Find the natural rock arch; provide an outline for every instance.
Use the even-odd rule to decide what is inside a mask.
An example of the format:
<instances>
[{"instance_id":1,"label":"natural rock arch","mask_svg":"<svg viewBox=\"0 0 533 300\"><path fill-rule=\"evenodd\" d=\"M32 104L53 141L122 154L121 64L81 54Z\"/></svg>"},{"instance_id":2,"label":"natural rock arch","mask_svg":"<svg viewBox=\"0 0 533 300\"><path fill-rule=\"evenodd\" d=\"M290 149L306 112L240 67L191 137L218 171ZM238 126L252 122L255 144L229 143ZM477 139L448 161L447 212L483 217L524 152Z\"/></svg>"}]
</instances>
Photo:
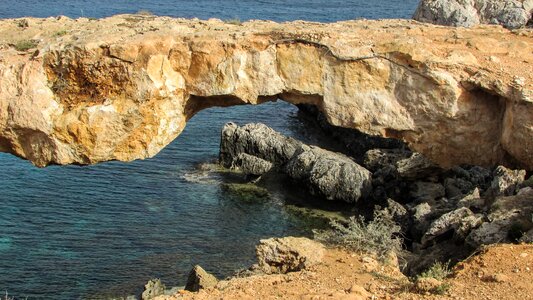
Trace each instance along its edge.
<instances>
[{"instance_id":1,"label":"natural rock arch","mask_svg":"<svg viewBox=\"0 0 533 300\"><path fill-rule=\"evenodd\" d=\"M280 98L291 103L316 105L333 125L356 129L369 134L398 138L443 166L465 163L488 165L511 162L533 170L533 104L531 97L530 67L533 62L531 33L516 35L498 27L458 30L400 20L376 21L352 21L327 24L300 22L278 24L267 21L256 21L234 26L218 20L205 21L133 16L124 15L101 20L34 19L40 26L25 31L6 21L0 22L0 34L13 41L38 32L42 38L38 48L22 54L11 46L0 50L0 150L28 159L38 166L53 164L89 164L110 160L129 161L153 156L179 135L188 119L200 110L208 107L260 103ZM506 56L510 54L523 60L526 68L514 68ZM53 31L68 28L68 35L55 37ZM499 64L485 63L488 57L499 60Z\"/></svg>"}]
</instances>

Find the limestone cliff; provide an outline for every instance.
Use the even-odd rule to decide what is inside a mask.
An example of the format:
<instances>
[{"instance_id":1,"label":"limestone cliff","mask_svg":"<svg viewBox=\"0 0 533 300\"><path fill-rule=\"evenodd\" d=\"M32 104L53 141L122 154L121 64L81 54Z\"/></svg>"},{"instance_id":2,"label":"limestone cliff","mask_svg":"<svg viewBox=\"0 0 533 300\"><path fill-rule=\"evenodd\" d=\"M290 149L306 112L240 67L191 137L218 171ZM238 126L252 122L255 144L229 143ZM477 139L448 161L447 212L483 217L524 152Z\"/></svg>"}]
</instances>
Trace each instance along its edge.
<instances>
[{"instance_id":1,"label":"limestone cliff","mask_svg":"<svg viewBox=\"0 0 533 300\"><path fill-rule=\"evenodd\" d=\"M333 125L357 129L369 134L403 139L415 150L444 166L465 163L488 165L499 163L515 163L533 170L533 102L532 91L533 57L533 33L526 30L511 32L500 27L448 28L405 20L368 21L364 20L324 24L299 21L281 24L268 21L253 21L240 24L227 24L219 20L201 21L148 16L122 15L100 20L57 18L0 21L0 150L28 159L38 166L53 164L89 164L110 160L129 161L153 156L179 135L188 120L198 111L207 107L253 104L280 99L290 102L316 105Z\"/></svg>"}]
</instances>

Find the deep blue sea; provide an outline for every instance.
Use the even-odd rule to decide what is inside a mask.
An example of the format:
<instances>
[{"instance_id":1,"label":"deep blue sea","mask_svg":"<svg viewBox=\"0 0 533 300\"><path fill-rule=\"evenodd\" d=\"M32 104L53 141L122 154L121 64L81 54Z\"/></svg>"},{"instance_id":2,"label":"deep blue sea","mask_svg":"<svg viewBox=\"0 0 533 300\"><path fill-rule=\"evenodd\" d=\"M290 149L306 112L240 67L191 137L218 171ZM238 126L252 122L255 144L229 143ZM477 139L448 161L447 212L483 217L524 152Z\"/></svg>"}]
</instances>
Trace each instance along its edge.
<instances>
[{"instance_id":1,"label":"deep blue sea","mask_svg":"<svg viewBox=\"0 0 533 300\"><path fill-rule=\"evenodd\" d=\"M160 278L169 286L184 285L187 274L196 263L220 277L229 276L234 270L249 266L254 261L254 246L260 238L288 235L306 235L310 233L309 223L284 205L285 199L278 196L252 201L223 187L221 178L198 170L198 165L215 160L218 153L220 129L228 120L239 123L262 122L286 134L297 137L306 137L306 130L297 117L297 109L284 101L256 106L243 106L227 108L212 108L201 112L190 120L185 130L177 139L154 158L130 163L112 162L86 167L70 166L39 169L24 161L7 154L0 154L0 285L0 294L32 299L76 299L118 297L140 292L144 283L151 278ZM214 0L187 1L171 0L0 0L0 18L11 18L28 16L43 17L66 15L70 17L98 17L148 10L155 14L182 17L233 19L309 20L326 22L362 18L411 18L418 0L354 0L350 1L328 0L289 1L271 0L254 1Z\"/></svg>"}]
</instances>

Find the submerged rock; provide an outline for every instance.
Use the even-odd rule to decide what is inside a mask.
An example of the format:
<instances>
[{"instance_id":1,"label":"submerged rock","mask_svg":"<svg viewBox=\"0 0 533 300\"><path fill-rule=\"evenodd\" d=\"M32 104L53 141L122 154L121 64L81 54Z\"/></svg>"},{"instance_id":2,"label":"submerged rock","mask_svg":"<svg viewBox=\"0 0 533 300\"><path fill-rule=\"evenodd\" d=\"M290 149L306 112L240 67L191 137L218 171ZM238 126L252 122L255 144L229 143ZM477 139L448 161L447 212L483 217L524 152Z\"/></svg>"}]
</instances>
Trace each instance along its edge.
<instances>
[{"instance_id":1,"label":"submerged rock","mask_svg":"<svg viewBox=\"0 0 533 300\"><path fill-rule=\"evenodd\" d=\"M246 153L241 153L232 161L232 169L237 169L246 174L259 176L268 172L272 169L273 165L272 163L268 161L255 156L250 155Z\"/></svg>"},{"instance_id":2,"label":"submerged rock","mask_svg":"<svg viewBox=\"0 0 533 300\"><path fill-rule=\"evenodd\" d=\"M196 264L193 268L189 274L186 286L185 285L185 290L194 292L198 292L199 290L214 287L217 285L218 281L215 276L207 272L200 266Z\"/></svg>"},{"instance_id":3,"label":"submerged rock","mask_svg":"<svg viewBox=\"0 0 533 300\"><path fill-rule=\"evenodd\" d=\"M513 29L526 26L532 17L533 9L533 1L527 0L422 0L419 5L414 15L414 19L420 21L443 25L470 27L479 24L499 24L505 27Z\"/></svg>"},{"instance_id":4,"label":"submerged rock","mask_svg":"<svg viewBox=\"0 0 533 300\"><path fill-rule=\"evenodd\" d=\"M261 242L256 248L256 253L259 267L267 274L278 273L283 273L298 271L308 268L321 262L325 251L324 247L322 244L306 238L290 237L274 238L259 241Z\"/></svg>"},{"instance_id":5,"label":"submerged rock","mask_svg":"<svg viewBox=\"0 0 533 300\"><path fill-rule=\"evenodd\" d=\"M371 173L367 170L356 163L350 158L342 154L329 151L312 146L307 146L303 145L300 149L288 163L285 168L285 172L293 179L303 182L309 189L312 194L318 195L324 197L329 200L339 200L351 203L355 202L361 198L368 196L372 188L371 181Z\"/></svg>"}]
</instances>

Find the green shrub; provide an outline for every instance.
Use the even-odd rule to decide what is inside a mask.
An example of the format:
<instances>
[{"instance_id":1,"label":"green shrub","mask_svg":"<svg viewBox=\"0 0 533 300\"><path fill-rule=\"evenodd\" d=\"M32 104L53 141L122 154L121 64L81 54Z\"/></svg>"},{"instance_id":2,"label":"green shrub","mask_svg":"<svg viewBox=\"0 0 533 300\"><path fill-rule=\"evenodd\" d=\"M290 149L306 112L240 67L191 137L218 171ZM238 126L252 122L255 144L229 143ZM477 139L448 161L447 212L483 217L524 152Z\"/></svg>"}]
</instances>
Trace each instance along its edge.
<instances>
[{"instance_id":1,"label":"green shrub","mask_svg":"<svg viewBox=\"0 0 533 300\"><path fill-rule=\"evenodd\" d=\"M32 40L24 40L17 42L14 46L14 48L18 51L26 51L30 49L36 48L38 44L36 41Z\"/></svg>"},{"instance_id":2,"label":"green shrub","mask_svg":"<svg viewBox=\"0 0 533 300\"><path fill-rule=\"evenodd\" d=\"M55 37L58 37L66 35L68 32L65 30L61 30L56 32L52 35Z\"/></svg>"},{"instance_id":3,"label":"green shrub","mask_svg":"<svg viewBox=\"0 0 533 300\"><path fill-rule=\"evenodd\" d=\"M373 253L377 255L379 259L385 259L390 251L399 252L402 246L402 240L399 236L401 227L381 212L376 212L372 221L365 223L364 217L351 217L346 224L341 223L334 220L330 223L332 230L315 231L315 238L326 243L343 247L356 251L360 251L368 253Z\"/></svg>"},{"instance_id":4,"label":"green shrub","mask_svg":"<svg viewBox=\"0 0 533 300\"><path fill-rule=\"evenodd\" d=\"M449 276L452 273L449 267L449 261L448 263L436 262L429 268L425 271L421 273L416 277L419 278L433 278L438 280L442 280Z\"/></svg>"}]
</instances>

